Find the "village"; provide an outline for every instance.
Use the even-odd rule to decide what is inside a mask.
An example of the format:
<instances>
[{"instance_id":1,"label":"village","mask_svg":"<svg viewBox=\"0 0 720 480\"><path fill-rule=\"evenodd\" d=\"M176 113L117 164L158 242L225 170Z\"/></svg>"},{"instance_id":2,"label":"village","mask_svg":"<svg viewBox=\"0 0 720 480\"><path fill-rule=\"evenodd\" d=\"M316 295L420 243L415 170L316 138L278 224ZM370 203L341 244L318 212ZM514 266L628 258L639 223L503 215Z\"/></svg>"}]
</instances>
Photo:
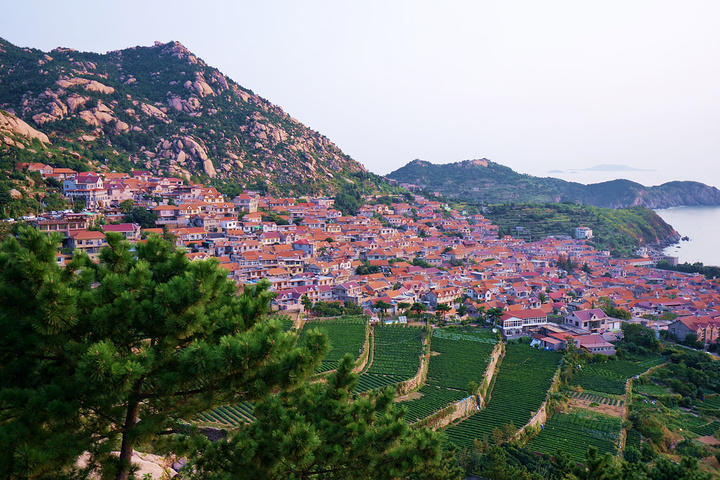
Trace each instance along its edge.
<instances>
[{"instance_id":1,"label":"village","mask_svg":"<svg viewBox=\"0 0 720 480\"><path fill-rule=\"evenodd\" d=\"M617 259L586 244L593 230L579 225L574 236L552 237L531 243L508 236L498 238L498 228L482 215L453 210L447 204L410 193L397 203L366 200L354 216L343 216L330 198L276 198L249 191L228 199L216 189L178 178L157 177L147 171L91 173L33 163L22 167L62 182L64 195L83 210L43 213L23 219L45 233L60 233L64 247L57 255L58 264L63 265L79 250L96 259L107 232L119 232L131 242L140 242L150 234L160 234L174 240L190 260L215 258L239 287L266 278L275 294L274 309L295 315L322 315L331 304L368 315L375 321L493 323L506 339L530 336L534 345L551 350L563 350L571 338L580 349L611 356L623 322L640 323L681 342L692 333L706 347L716 342L720 333L720 285L703 277L652 268L658 260L669 258L644 247L636 259ZM127 205L154 213L155 224L146 228L125 221ZM607 315L608 307L621 319Z\"/></svg>"}]
</instances>

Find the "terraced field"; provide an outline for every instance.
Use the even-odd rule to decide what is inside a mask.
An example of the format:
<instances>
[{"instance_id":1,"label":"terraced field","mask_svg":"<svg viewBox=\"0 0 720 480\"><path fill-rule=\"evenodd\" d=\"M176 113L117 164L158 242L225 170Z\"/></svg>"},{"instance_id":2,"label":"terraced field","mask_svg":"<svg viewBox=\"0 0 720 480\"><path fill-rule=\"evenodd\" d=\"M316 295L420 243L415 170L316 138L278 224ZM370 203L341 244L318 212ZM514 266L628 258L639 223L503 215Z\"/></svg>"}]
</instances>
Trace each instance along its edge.
<instances>
[{"instance_id":1,"label":"terraced field","mask_svg":"<svg viewBox=\"0 0 720 480\"><path fill-rule=\"evenodd\" d=\"M284 316L280 318L280 321L282 325L284 331L289 331L293 329L294 327L294 323L292 319L288 316Z\"/></svg>"},{"instance_id":2,"label":"terraced field","mask_svg":"<svg viewBox=\"0 0 720 480\"><path fill-rule=\"evenodd\" d=\"M350 319L339 319L316 321L306 323L300 335L298 345L303 345L305 341L307 331L313 328L317 328L326 335L328 339L329 349L321 364L315 371L317 373L323 373L337 368L340 361L346 353L350 353L356 360L360 355L364 346L367 323L363 318L352 318Z\"/></svg>"},{"instance_id":3,"label":"terraced field","mask_svg":"<svg viewBox=\"0 0 720 480\"><path fill-rule=\"evenodd\" d=\"M494 428L500 428L511 423L518 429L525 425L540 407L545 399L561 359L561 354L554 352L535 349L527 345L509 344L506 348L506 353L498 372L491 398L486 408L458 423L447 428L447 434L450 440L461 448L472 448L474 439L481 439L486 436L490 438Z\"/></svg>"},{"instance_id":4,"label":"terraced field","mask_svg":"<svg viewBox=\"0 0 720 480\"><path fill-rule=\"evenodd\" d=\"M586 400L590 402L595 402L599 404L612 406L616 406L620 407L624 405L624 401L620 399L616 398L612 398L605 395L594 392L588 391L582 392L570 392L568 396L582 400Z\"/></svg>"},{"instance_id":5,"label":"terraced field","mask_svg":"<svg viewBox=\"0 0 720 480\"><path fill-rule=\"evenodd\" d=\"M627 380L646 371L653 366L663 363L664 358L660 356L655 356L641 362L635 362L624 360L609 361L604 363L593 364L584 366L575 376L573 380L574 384L580 386L584 389L615 395L623 395L625 391L625 385Z\"/></svg>"},{"instance_id":6,"label":"terraced field","mask_svg":"<svg viewBox=\"0 0 720 480\"><path fill-rule=\"evenodd\" d=\"M254 407L250 402L242 402L236 405L221 406L198 415L198 420L202 422L217 423L230 427L236 427L244 423L248 423L254 421L253 411Z\"/></svg>"},{"instance_id":7,"label":"terraced field","mask_svg":"<svg viewBox=\"0 0 720 480\"><path fill-rule=\"evenodd\" d=\"M473 381L480 384L490 359L490 355L497 342L495 334L487 330L467 331L448 329L448 330L434 330L431 345L431 355L426 384L417 393L422 396L413 400L402 402L407 410L405 418L410 423L426 417L469 395L467 388L469 383Z\"/></svg>"},{"instance_id":8,"label":"terraced field","mask_svg":"<svg viewBox=\"0 0 720 480\"><path fill-rule=\"evenodd\" d=\"M710 436L714 435L720 428L720 422L716 421L710 421L696 426L692 428L691 427L691 431L696 434L702 436Z\"/></svg>"},{"instance_id":9,"label":"terraced field","mask_svg":"<svg viewBox=\"0 0 720 480\"><path fill-rule=\"evenodd\" d=\"M622 425L621 418L596 413L585 410L574 410L569 413L557 413L549 419L540 433L529 441L526 446L530 450L548 455L553 455L560 449L574 460L580 462L584 460L585 454L589 446L595 446L601 456L609 452L614 455L617 451Z\"/></svg>"},{"instance_id":10,"label":"terraced field","mask_svg":"<svg viewBox=\"0 0 720 480\"><path fill-rule=\"evenodd\" d=\"M423 328L400 325L379 325L374 328L373 335L373 345L372 363L359 377L355 392L360 393L381 388L408 380L416 375L420 366L420 358L422 354L422 348Z\"/></svg>"}]
</instances>

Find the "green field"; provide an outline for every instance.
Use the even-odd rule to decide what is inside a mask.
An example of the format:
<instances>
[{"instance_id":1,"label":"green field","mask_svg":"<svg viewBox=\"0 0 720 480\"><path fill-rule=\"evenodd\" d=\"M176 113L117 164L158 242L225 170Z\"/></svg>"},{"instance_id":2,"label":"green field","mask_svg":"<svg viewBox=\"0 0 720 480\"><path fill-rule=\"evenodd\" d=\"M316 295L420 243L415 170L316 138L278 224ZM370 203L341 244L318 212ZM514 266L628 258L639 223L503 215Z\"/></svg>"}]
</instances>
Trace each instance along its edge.
<instances>
[{"instance_id":1,"label":"green field","mask_svg":"<svg viewBox=\"0 0 720 480\"><path fill-rule=\"evenodd\" d=\"M550 418L538 435L531 439L526 446L530 450L548 455L553 455L559 450L567 454L574 460L580 462L584 461L585 454L589 446L595 446L601 456L607 453L616 454L622 426L622 418L599 414L585 410L574 410L568 413L557 413Z\"/></svg>"},{"instance_id":2,"label":"green field","mask_svg":"<svg viewBox=\"0 0 720 480\"><path fill-rule=\"evenodd\" d=\"M488 365L491 353L497 342L495 334L487 330L465 331L458 329L434 330L431 342L431 355L426 384L417 392L422 397L401 403L407 410L405 418L409 423L424 418L469 395L467 387L471 380L479 384Z\"/></svg>"},{"instance_id":3,"label":"green field","mask_svg":"<svg viewBox=\"0 0 720 480\"><path fill-rule=\"evenodd\" d=\"M422 348L423 328L400 325L377 325L373 331L373 346L372 363L359 377L355 392L360 393L381 388L408 380L416 375L420 366L420 358L422 354Z\"/></svg>"},{"instance_id":4,"label":"green field","mask_svg":"<svg viewBox=\"0 0 720 480\"><path fill-rule=\"evenodd\" d=\"M197 419L201 422L214 423L218 423L225 426L232 427L236 427L244 423L248 423L255 420L253 413L254 406L248 402L242 402L236 405L232 405L222 406L199 414Z\"/></svg>"},{"instance_id":5,"label":"green field","mask_svg":"<svg viewBox=\"0 0 720 480\"><path fill-rule=\"evenodd\" d=\"M615 395L623 395L625 392L625 385L628 379L640 374L646 371L650 368L663 362L664 358L660 356L654 356L640 362L635 362L627 360L618 360L601 363L592 364L583 366L575 375L572 383L588 390Z\"/></svg>"},{"instance_id":6,"label":"green field","mask_svg":"<svg viewBox=\"0 0 720 480\"><path fill-rule=\"evenodd\" d=\"M300 335L298 345L302 346L305 342L307 330L317 328L327 336L329 349L321 364L315 371L317 373L323 373L336 369L340 361L346 353L350 354L356 359L361 355L364 346L367 323L364 319L338 319L308 322L305 325Z\"/></svg>"},{"instance_id":7,"label":"green field","mask_svg":"<svg viewBox=\"0 0 720 480\"><path fill-rule=\"evenodd\" d=\"M616 406L620 407L624 405L625 401L619 398L614 398L606 394L602 394L597 392L589 391L585 391L581 392L565 392L571 397L576 398L582 400L586 400L590 402L595 402L601 404L612 406Z\"/></svg>"},{"instance_id":8,"label":"green field","mask_svg":"<svg viewBox=\"0 0 720 480\"><path fill-rule=\"evenodd\" d=\"M491 438L492 430L512 423L517 430L523 427L540 407L545 399L562 356L560 353L535 349L527 345L509 344L506 348L506 354L500 366L490 400L486 408L458 423L447 428L447 433L450 440L461 448L472 448L474 439Z\"/></svg>"}]
</instances>

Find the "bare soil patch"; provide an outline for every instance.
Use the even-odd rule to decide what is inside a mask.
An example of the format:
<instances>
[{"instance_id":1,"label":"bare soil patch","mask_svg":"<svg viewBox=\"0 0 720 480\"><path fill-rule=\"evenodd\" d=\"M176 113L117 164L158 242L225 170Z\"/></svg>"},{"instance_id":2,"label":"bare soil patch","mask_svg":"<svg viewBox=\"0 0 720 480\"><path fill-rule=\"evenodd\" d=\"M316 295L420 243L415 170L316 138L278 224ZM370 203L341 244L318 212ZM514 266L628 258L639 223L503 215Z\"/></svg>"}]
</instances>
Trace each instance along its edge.
<instances>
[{"instance_id":1,"label":"bare soil patch","mask_svg":"<svg viewBox=\"0 0 720 480\"><path fill-rule=\"evenodd\" d=\"M570 402L569 403L571 407L575 407L587 409L596 412L619 417L623 417L623 406L613 406L605 404L599 404L595 406L590 407L590 403L593 403L590 400L574 398L570 398Z\"/></svg>"},{"instance_id":2,"label":"bare soil patch","mask_svg":"<svg viewBox=\"0 0 720 480\"><path fill-rule=\"evenodd\" d=\"M697 440L708 445L720 445L720 440L719 440L713 436L704 436L697 438Z\"/></svg>"},{"instance_id":3,"label":"bare soil patch","mask_svg":"<svg viewBox=\"0 0 720 480\"><path fill-rule=\"evenodd\" d=\"M397 402L413 400L423 397L423 394L418 391L416 391L400 397L396 397L394 401Z\"/></svg>"}]
</instances>

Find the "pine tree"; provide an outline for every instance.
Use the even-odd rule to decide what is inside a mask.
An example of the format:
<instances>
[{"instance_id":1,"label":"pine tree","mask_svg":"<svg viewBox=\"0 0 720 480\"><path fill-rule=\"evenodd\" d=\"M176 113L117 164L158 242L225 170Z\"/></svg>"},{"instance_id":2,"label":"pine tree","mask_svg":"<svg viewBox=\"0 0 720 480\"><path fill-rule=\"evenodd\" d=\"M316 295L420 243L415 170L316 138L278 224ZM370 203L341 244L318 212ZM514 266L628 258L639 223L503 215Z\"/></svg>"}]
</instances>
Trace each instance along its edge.
<instances>
[{"instance_id":1,"label":"pine tree","mask_svg":"<svg viewBox=\"0 0 720 480\"><path fill-rule=\"evenodd\" d=\"M271 297L267 283L246 287L241 296L215 260L190 262L182 252L155 235L133 249L120 235L107 234L108 246L101 251L99 265L80 253L65 269L56 265L57 238L48 238L28 227L2 245L0 257L0 391L0 471L8 472L8 478L59 478L59 471L68 471L82 452L90 452L90 465L102 464L103 472L124 480L130 477L130 460L136 443L178 430L191 415L220 404L261 398L278 389L294 388L311 374L325 350L325 339L316 333L302 350L295 348L296 334L284 332L279 322L267 318ZM119 447L120 455L112 458L108 452Z\"/></svg>"},{"instance_id":2,"label":"pine tree","mask_svg":"<svg viewBox=\"0 0 720 480\"><path fill-rule=\"evenodd\" d=\"M322 479L459 479L461 471L456 467L453 451L445 448L441 434L427 429L412 429L402 418L402 412L393 401L392 388L366 397L354 397L352 393L357 381L357 374L352 373L353 359L348 355L342 361L338 369L326 382L320 382L276 396L269 396L255 407L256 421L244 427L229 439L213 443L201 438L202 445L193 463L194 478L209 480L249 479L288 480L317 478Z\"/></svg>"}]
</instances>

